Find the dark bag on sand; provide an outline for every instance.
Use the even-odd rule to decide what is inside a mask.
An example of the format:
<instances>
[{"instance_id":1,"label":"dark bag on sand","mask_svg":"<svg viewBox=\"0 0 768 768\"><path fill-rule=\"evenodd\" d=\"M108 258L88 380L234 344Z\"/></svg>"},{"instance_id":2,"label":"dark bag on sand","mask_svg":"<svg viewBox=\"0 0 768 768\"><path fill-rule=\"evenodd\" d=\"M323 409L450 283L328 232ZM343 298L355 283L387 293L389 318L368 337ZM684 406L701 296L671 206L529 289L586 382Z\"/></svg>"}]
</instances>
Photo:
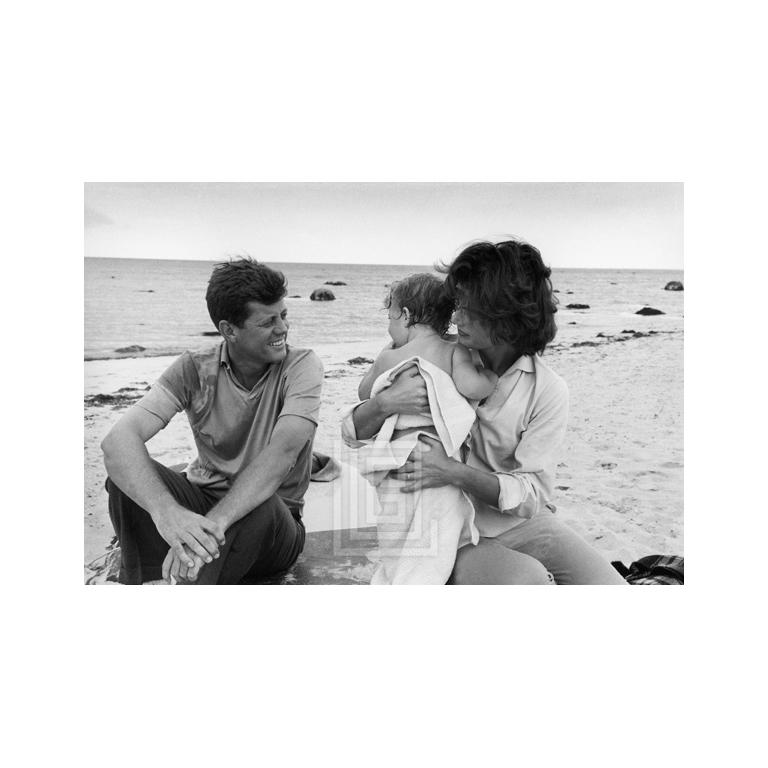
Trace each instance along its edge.
<instances>
[{"instance_id":1,"label":"dark bag on sand","mask_svg":"<svg viewBox=\"0 0 768 768\"><path fill-rule=\"evenodd\" d=\"M652 555L644 557L634 562L627 568L623 563L616 561L611 563L629 584L684 585L684 558L677 556Z\"/></svg>"}]
</instances>

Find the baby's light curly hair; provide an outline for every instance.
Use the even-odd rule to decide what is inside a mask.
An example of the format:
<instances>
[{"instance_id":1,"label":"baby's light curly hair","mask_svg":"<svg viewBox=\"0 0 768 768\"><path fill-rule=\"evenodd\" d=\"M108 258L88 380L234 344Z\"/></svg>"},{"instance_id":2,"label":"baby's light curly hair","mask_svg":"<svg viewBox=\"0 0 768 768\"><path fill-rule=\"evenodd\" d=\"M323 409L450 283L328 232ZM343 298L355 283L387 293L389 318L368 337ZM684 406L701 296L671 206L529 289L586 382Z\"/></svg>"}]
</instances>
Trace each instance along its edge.
<instances>
[{"instance_id":1,"label":"baby's light curly hair","mask_svg":"<svg viewBox=\"0 0 768 768\"><path fill-rule=\"evenodd\" d=\"M427 324L441 336L445 334L450 324L454 306L454 302L451 296L445 291L445 282L433 274L427 273L416 273L392 284L384 305L388 310L394 301L401 310L408 309L410 314L409 326L417 324Z\"/></svg>"}]
</instances>

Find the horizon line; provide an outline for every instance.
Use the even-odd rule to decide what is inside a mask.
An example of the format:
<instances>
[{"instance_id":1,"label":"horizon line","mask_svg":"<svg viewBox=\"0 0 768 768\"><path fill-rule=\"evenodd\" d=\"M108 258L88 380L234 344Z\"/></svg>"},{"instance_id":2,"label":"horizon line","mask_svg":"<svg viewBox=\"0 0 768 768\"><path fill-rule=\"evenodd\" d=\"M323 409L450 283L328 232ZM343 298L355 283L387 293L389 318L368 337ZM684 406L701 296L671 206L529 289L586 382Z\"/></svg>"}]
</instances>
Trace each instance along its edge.
<instances>
[{"instance_id":1,"label":"horizon line","mask_svg":"<svg viewBox=\"0 0 768 768\"><path fill-rule=\"evenodd\" d=\"M355 266L375 266L392 267L403 266L407 267L422 266L435 266L425 263L399 263L361 262L299 261L275 261L257 260L259 263L289 265L287 264L306 265ZM165 261L205 263L221 263L224 259L179 259L171 257L167 258L147 257L141 256L125 257L92 256L84 255L84 259L103 260L146 261ZM588 266L574 267L561 267L549 265L553 269L565 270L574 269L581 269L627 271L684 271L684 266L676 267L604 267L597 266L593 267ZM228 258L238 258L236 255Z\"/></svg>"}]
</instances>

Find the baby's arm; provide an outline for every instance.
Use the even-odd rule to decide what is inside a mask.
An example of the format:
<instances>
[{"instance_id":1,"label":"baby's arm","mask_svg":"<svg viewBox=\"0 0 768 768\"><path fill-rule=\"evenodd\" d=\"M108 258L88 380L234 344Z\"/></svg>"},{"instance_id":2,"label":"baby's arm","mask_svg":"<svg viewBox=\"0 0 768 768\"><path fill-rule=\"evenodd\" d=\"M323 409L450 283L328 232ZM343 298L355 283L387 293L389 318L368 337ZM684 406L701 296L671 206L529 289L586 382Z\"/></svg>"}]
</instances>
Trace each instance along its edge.
<instances>
[{"instance_id":1,"label":"baby's arm","mask_svg":"<svg viewBox=\"0 0 768 768\"><path fill-rule=\"evenodd\" d=\"M461 344L456 344L452 355L452 378L459 392L469 399L475 399L479 400L487 397L493 392L499 377L492 371L488 369L477 370L472 360L469 350Z\"/></svg>"},{"instance_id":2,"label":"baby's arm","mask_svg":"<svg viewBox=\"0 0 768 768\"><path fill-rule=\"evenodd\" d=\"M362 378L358 388L358 396L361 401L369 399L371 395L372 386L379 375L389 367L386 363L390 355L386 354L392 351L391 344L383 348L372 365Z\"/></svg>"}]
</instances>

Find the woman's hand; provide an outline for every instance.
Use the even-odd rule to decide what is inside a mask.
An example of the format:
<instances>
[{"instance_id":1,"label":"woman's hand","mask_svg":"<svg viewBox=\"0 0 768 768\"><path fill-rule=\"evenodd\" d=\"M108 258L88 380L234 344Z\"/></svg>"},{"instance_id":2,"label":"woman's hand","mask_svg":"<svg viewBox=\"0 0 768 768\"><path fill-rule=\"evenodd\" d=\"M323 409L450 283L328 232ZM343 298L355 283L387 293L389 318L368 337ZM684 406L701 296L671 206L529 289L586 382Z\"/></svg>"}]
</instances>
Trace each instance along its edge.
<instances>
[{"instance_id":1,"label":"woman's hand","mask_svg":"<svg viewBox=\"0 0 768 768\"><path fill-rule=\"evenodd\" d=\"M379 402L382 411L388 415L399 414L417 415L429 412L429 406L426 385L415 363L414 363L401 371L390 386L378 393L375 397Z\"/></svg>"},{"instance_id":2,"label":"woman's hand","mask_svg":"<svg viewBox=\"0 0 768 768\"><path fill-rule=\"evenodd\" d=\"M395 478L406 481L406 485L401 488L402 492L409 493L426 488L439 487L451 484L456 475L456 465L460 463L448 457L440 441L426 435L420 435L418 444L414 449L402 467L390 473Z\"/></svg>"},{"instance_id":3,"label":"woman's hand","mask_svg":"<svg viewBox=\"0 0 768 768\"><path fill-rule=\"evenodd\" d=\"M356 438L360 440L370 439L377 434L388 417L396 413L415 415L429 412L428 396L425 383L414 362L401 371L390 386L382 390L372 398L355 407L352 415Z\"/></svg>"}]
</instances>

